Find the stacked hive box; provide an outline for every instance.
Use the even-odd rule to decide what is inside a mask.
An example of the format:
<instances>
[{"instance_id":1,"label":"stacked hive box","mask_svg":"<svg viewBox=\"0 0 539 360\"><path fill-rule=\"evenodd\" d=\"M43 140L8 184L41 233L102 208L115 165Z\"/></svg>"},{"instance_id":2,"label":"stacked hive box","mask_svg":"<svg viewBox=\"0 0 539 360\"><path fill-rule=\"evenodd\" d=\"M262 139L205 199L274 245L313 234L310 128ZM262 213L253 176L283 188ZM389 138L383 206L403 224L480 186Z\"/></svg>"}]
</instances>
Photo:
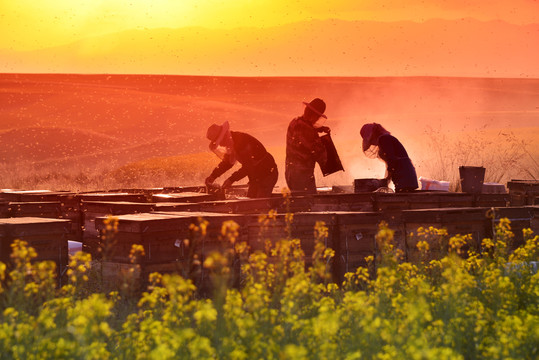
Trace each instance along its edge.
<instances>
[{"instance_id":1,"label":"stacked hive box","mask_svg":"<svg viewBox=\"0 0 539 360\"><path fill-rule=\"evenodd\" d=\"M128 202L143 203L147 200L146 196L142 194L123 192L92 192L88 193L76 194L76 200L80 210L82 235L80 240L83 244L84 250L90 252L94 256L98 254L94 252L99 241L94 220L97 215L92 212L88 213L88 209L83 205L87 202ZM108 213L102 213L98 216L115 215Z\"/></svg>"},{"instance_id":2,"label":"stacked hive box","mask_svg":"<svg viewBox=\"0 0 539 360\"><path fill-rule=\"evenodd\" d=\"M157 212L153 213L147 213L123 215L118 216L117 232L111 238L112 242L109 249L108 244L104 244L106 250L104 254L105 260L110 262L128 264L130 260L129 256L132 246L136 244L143 245L145 256L141 259L142 275L145 276L154 271L164 272L177 271L191 278L199 285L203 285L206 277L201 265L206 257L213 251L224 252L233 245L220 238L222 222L229 220L233 220L243 225L244 217L234 215L211 213L173 212ZM208 224L206 236L200 236L200 233L193 232L191 225L198 225L201 217L207 220ZM104 218L96 218L96 226L100 234L106 238ZM198 261L198 266L196 272L193 271L193 262Z\"/></svg>"},{"instance_id":3,"label":"stacked hive box","mask_svg":"<svg viewBox=\"0 0 539 360\"><path fill-rule=\"evenodd\" d=\"M526 206L522 207L492 208L488 213L489 224L487 224L488 236L490 238L495 238L496 226L502 218L507 218L510 222L511 231L513 232L514 236L510 244L511 251L524 244L523 229L532 229L537 235L539 229L534 221L537 214L536 213L539 206Z\"/></svg>"},{"instance_id":4,"label":"stacked hive box","mask_svg":"<svg viewBox=\"0 0 539 360\"><path fill-rule=\"evenodd\" d=\"M443 209L413 210L404 210L402 215L406 237L406 256L409 261L417 261L419 258L419 252L417 248L417 244L419 240L424 240L429 242L430 254L436 257L443 256L447 248L447 244L435 243L439 238L435 236L425 239L419 239L417 235L417 229L420 227L426 228L433 227L439 229L446 229L450 236L471 234L472 238L471 241L464 250L471 248L479 250L482 239L488 236L487 208L447 208Z\"/></svg>"},{"instance_id":5,"label":"stacked hive box","mask_svg":"<svg viewBox=\"0 0 539 360\"><path fill-rule=\"evenodd\" d=\"M275 245L277 241L288 238L300 240L300 246L304 253L304 259L307 265L310 265L315 247L315 228L317 223L323 222L328 229L328 237L324 241L327 248L335 248L335 237L337 222L337 215L333 213L312 213L295 213L290 221L286 214L278 214L272 219L252 216L247 223L246 237L251 251L266 251L266 243Z\"/></svg>"},{"instance_id":6,"label":"stacked hive box","mask_svg":"<svg viewBox=\"0 0 539 360\"><path fill-rule=\"evenodd\" d=\"M67 236L70 240L82 241L82 223L79 202L75 193L63 191L35 190L25 191L4 189L0 196L13 205L7 207L12 210L7 212L7 216L29 216L46 217L66 219L70 221L71 230Z\"/></svg>"},{"instance_id":7,"label":"stacked hive box","mask_svg":"<svg viewBox=\"0 0 539 360\"><path fill-rule=\"evenodd\" d=\"M513 180L508 182L507 186L509 190L511 206L535 205L539 204L539 180Z\"/></svg>"},{"instance_id":8,"label":"stacked hive box","mask_svg":"<svg viewBox=\"0 0 539 360\"><path fill-rule=\"evenodd\" d=\"M11 244L17 239L25 241L37 251L37 261L43 261L47 260L55 262L57 267L58 275L62 275L66 268L68 260L68 243L67 237L70 231L70 220L31 217L22 217L18 218L8 218L0 219L0 261L6 263L10 262Z\"/></svg>"},{"instance_id":9,"label":"stacked hive box","mask_svg":"<svg viewBox=\"0 0 539 360\"><path fill-rule=\"evenodd\" d=\"M154 204L148 203L143 203L124 201L89 201L85 200L81 202L81 209L83 216L84 229L83 246L84 251L89 252L95 258L101 256L100 251L100 241L98 232L95 225L95 217L104 217L114 215L148 212L152 211Z\"/></svg>"},{"instance_id":10,"label":"stacked hive box","mask_svg":"<svg viewBox=\"0 0 539 360\"><path fill-rule=\"evenodd\" d=\"M379 224L383 219L380 213L368 212L343 212L341 213L336 213L337 222L334 245L335 254L334 265L334 269L335 279L342 281L346 272L353 272L360 266L367 267L366 257L371 256L376 257L378 254L375 237L379 229Z\"/></svg>"}]
</instances>

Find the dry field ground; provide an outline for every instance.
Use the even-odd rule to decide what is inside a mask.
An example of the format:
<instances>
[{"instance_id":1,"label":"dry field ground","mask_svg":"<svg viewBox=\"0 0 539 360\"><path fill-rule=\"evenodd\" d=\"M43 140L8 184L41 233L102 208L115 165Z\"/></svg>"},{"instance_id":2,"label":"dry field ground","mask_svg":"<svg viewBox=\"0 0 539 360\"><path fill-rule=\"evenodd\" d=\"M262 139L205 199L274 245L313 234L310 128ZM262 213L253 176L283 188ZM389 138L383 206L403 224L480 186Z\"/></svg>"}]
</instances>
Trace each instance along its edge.
<instances>
[{"instance_id":1,"label":"dry field ground","mask_svg":"<svg viewBox=\"0 0 539 360\"><path fill-rule=\"evenodd\" d=\"M351 184L354 178L384 176L383 163L365 157L361 152L359 130L364 122L380 122L403 142L418 170L418 176L455 181L458 165L481 165L486 167L486 181L505 182L510 179L539 179L539 79L451 78L425 77L399 78L384 77L372 78L286 77L250 78L137 75L114 75L0 74L0 188L41 188L73 190L89 190L124 187L150 187L200 184L219 160L207 150L206 128L213 123L230 122L232 130L245 131L260 139L276 158L280 171L284 175L284 149L286 129L289 121L303 111L303 102L318 96L326 101L328 119L324 124L332 128L332 135L346 171L323 178L317 169L320 185ZM282 174L277 185L285 185Z\"/></svg>"}]
</instances>

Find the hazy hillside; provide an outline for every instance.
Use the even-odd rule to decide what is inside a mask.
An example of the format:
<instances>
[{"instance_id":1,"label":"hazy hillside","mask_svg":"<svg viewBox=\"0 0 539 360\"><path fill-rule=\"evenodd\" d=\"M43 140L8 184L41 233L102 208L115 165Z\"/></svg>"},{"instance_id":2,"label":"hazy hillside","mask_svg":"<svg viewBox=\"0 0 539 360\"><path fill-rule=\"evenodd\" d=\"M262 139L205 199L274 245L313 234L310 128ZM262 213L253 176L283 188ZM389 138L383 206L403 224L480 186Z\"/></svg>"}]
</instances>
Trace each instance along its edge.
<instances>
[{"instance_id":1,"label":"hazy hillside","mask_svg":"<svg viewBox=\"0 0 539 360\"><path fill-rule=\"evenodd\" d=\"M539 77L539 52L531 50L539 43L539 25L516 25L498 21L483 22L471 19L455 20L431 20L421 23L409 22L392 22L319 20L263 29L243 28L228 30L215 30L200 28L158 29L132 30L84 40L66 46L27 52L12 52L3 49L0 72L26 72L117 73L258 76L290 75L299 76L418 76Z\"/></svg>"},{"instance_id":2,"label":"hazy hillside","mask_svg":"<svg viewBox=\"0 0 539 360\"><path fill-rule=\"evenodd\" d=\"M539 112L536 100L539 96L539 80L511 79L421 78L249 78L111 75L24 75L0 74L1 105L0 112L1 161L41 160L93 156L110 159L122 163L153 157L193 153L207 150L205 131L209 125L228 120L233 129L250 132L268 146L282 146L288 122L303 111L302 102L319 96L327 102L328 125L332 128L335 142L359 139L359 127L366 122L379 121L394 131L420 135L427 127L444 131L481 128L516 128L536 125Z\"/></svg>"},{"instance_id":3,"label":"hazy hillside","mask_svg":"<svg viewBox=\"0 0 539 360\"><path fill-rule=\"evenodd\" d=\"M92 186L108 172L129 163L185 155L209 153L205 135L208 125L229 121L233 130L248 132L262 141L274 154L283 173L285 135L289 121L303 112L303 102L319 96L326 101L328 119L324 124L331 127L333 138L348 172L323 180L327 182L349 182L352 178L372 176L384 170L376 163L368 162L361 153L359 129L366 122L380 122L400 138L426 174L433 174L431 156L435 146L443 155L457 152L455 147L476 146L470 150L475 154L489 151L492 158L498 149L491 144L501 141L499 150L525 139L531 155L539 157L539 145L532 134L537 134L539 79L495 79L420 77L402 78L311 78L307 77L283 78L202 77L131 75L55 75L1 74L0 79L0 174L6 187L17 186L21 176L31 178L31 185L43 178L52 179L75 176L88 186ZM162 171L174 175L171 181L200 181L216 159L197 156L192 159L207 159L203 161L156 161L176 169ZM135 179L139 168L148 183L157 179L155 166L131 167L126 181ZM517 139L509 141L497 135L500 131L515 132ZM474 134L484 131L492 133L481 140L461 134ZM179 177L179 173L200 170L199 176ZM446 139L449 135L466 140L462 144ZM110 186L124 174L116 172Z\"/></svg>"}]
</instances>

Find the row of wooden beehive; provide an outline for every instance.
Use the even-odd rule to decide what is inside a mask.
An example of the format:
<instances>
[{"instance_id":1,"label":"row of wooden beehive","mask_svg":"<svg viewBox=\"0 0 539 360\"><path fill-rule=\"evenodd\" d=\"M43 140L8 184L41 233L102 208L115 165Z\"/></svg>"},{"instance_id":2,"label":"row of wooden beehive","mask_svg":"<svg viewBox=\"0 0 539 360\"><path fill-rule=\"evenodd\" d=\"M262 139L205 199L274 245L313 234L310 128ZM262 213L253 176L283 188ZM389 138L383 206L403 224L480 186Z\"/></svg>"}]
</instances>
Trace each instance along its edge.
<instances>
[{"instance_id":1,"label":"row of wooden beehive","mask_svg":"<svg viewBox=\"0 0 539 360\"><path fill-rule=\"evenodd\" d=\"M64 241L68 239L82 240L89 251L94 252L100 239L103 217L109 214L119 215L119 231L116 236L115 253L109 260L119 263L127 263L131 244L138 243L145 245L146 255L142 262L147 270L171 269L185 260L180 255L183 240L188 237L188 226L200 215L207 217L211 225L203 257L213 248L218 250L227 245L215 238L223 220L232 218L241 225L241 236L248 241L253 249L261 249L258 217L250 214L264 213L275 208L280 214L272 229L272 240L284 236L284 212L296 212L292 235L302 239L302 245L308 259L313 247L313 231L316 220L324 221L329 229L328 245L335 250L334 271L335 278L342 278L343 273L365 264L364 257L377 254L374 238L379 221L384 220L396 231L397 245L402 248L409 257L413 258L413 241L406 241L406 234L420 226L446 227L452 233L472 233L476 244L482 238L488 236L493 222L485 218L486 207L497 207L497 218L504 215L520 222L518 227L530 227L535 219L534 207L504 209L508 204L508 197L504 194L423 193L405 194L379 194L375 193L345 194L322 194L313 196L291 197L287 203L280 195L267 199L254 199L215 201L213 195L189 192L166 194L158 194L159 190L140 190L136 192L117 192L82 194L43 192L3 192L3 196L7 201L6 215L17 216L30 215L68 219L55 223L67 230L67 234L61 235L55 229L54 238L64 238L59 243L50 236L37 240L33 238L34 243L56 250L40 255L40 259L56 258L60 268L66 268L67 258ZM7 244L15 235L25 239L25 234L14 231L14 227L21 228L23 219L19 218L18 223L14 225L15 220L5 220L3 238L0 259L5 258L8 251ZM42 221L26 217L26 226L46 231ZM54 216L56 209L60 209L60 216Z\"/></svg>"}]
</instances>

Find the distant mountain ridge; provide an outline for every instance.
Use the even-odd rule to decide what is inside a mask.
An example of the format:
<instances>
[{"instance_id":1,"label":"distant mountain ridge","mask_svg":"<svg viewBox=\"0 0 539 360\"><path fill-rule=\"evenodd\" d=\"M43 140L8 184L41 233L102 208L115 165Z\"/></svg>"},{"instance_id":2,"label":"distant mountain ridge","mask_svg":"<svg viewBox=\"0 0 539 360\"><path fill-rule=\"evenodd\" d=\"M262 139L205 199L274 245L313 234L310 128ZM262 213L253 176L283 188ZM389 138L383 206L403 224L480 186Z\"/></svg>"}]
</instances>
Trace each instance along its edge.
<instances>
[{"instance_id":1,"label":"distant mountain ridge","mask_svg":"<svg viewBox=\"0 0 539 360\"><path fill-rule=\"evenodd\" d=\"M425 76L518 77L539 78L539 51L535 50L539 42L539 24L515 25L500 21L480 21L472 19L455 20L430 20L420 23L406 21L395 22L316 20L263 29L255 28L242 28L227 30L194 28L131 30L88 39L64 46L28 52L1 51L0 72L25 72L169 74L238 76Z\"/></svg>"}]
</instances>

